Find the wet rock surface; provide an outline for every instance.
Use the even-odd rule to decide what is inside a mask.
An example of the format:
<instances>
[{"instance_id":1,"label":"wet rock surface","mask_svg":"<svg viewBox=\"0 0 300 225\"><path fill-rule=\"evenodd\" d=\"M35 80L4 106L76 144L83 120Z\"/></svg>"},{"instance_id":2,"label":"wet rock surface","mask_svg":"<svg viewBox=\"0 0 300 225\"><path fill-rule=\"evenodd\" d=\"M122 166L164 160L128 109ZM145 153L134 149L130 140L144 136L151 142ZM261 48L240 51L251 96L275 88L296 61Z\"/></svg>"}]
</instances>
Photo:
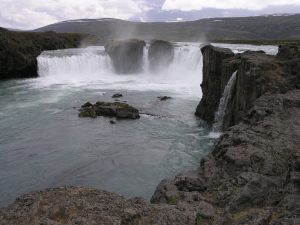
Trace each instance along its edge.
<instances>
[{"instance_id":1,"label":"wet rock surface","mask_svg":"<svg viewBox=\"0 0 300 225\"><path fill-rule=\"evenodd\" d=\"M105 50L108 54L112 61L115 72L119 74L132 74L139 73L142 71L143 59L143 49L146 44L146 42L142 40L134 39L128 39L130 40L119 41L115 41L111 42L106 45L105 46Z\"/></svg>"},{"instance_id":2,"label":"wet rock surface","mask_svg":"<svg viewBox=\"0 0 300 225\"><path fill-rule=\"evenodd\" d=\"M123 95L119 93L117 93L113 95L112 98L118 98L123 97Z\"/></svg>"},{"instance_id":3,"label":"wet rock surface","mask_svg":"<svg viewBox=\"0 0 300 225\"><path fill-rule=\"evenodd\" d=\"M80 117L90 117L95 118L98 116L103 116L121 118L125 118L136 119L140 118L139 111L135 108L125 103L117 102L113 103L107 102L97 102L96 104L92 104L88 102L83 105L82 106L79 110L80 113L77 115Z\"/></svg>"},{"instance_id":4,"label":"wet rock surface","mask_svg":"<svg viewBox=\"0 0 300 225\"><path fill-rule=\"evenodd\" d=\"M233 94L230 99L225 118L224 130L242 121L247 114L248 110L254 105L254 101L265 93L285 93L290 90L299 89L300 77L299 71L300 59L297 42L294 46L281 46L277 56L266 55L261 51L247 51L241 54L233 54L229 49L219 48L208 45L201 48L203 56L203 81L201 85L203 96L196 110L195 114L209 123L214 123L215 119L215 113L218 108L219 102L228 81L234 72L237 71L236 83L233 88Z\"/></svg>"},{"instance_id":5,"label":"wet rock surface","mask_svg":"<svg viewBox=\"0 0 300 225\"><path fill-rule=\"evenodd\" d=\"M212 45L207 45L203 47L202 46L201 50L203 57L203 80L201 86L202 91L203 95L201 100L196 110L195 114L204 120L210 123L214 123L214 114L218 107L219 101L220 99L226 84L230 77L227 75L223 80L221 79L223 71L221 65L222 61L228 58L234 57L234 53L231 50L224 48L213 47ZM231 68L229 68L231 74L233 72ZM238 63L237 61L235 71L237 67Z\"/></svg>"},{"instance_id":6,"label":"wet rock surface","mask_svg":"<svg viewBox=\"0 0 300 225\"><path fill-rule=\"evenodd\" d=\"M154 40L150 45L148 52L149 65L150 71L154 72L158 72L168 67L173 60L174 56L174 47L172 43L168 41L164 40Z\"/></svg>"}]
</instances>

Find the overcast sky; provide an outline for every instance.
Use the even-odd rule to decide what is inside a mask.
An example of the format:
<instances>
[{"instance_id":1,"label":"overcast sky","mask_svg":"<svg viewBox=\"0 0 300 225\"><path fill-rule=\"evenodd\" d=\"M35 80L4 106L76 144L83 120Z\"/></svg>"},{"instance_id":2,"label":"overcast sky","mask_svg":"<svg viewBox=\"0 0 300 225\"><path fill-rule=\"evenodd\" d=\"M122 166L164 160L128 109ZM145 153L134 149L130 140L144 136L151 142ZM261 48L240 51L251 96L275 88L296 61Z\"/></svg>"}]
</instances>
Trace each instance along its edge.
<instances>
[{"instance_id":1,"label":"overcast sky","mask_svg":"<svg viewBox=\"0 0 300 225\"><path fill-rule=\"evenodd\" d=\"M230 17L253 16L266 14L283 13L300 13L300 0L221 0L0 0L0 27L23 29L34 29L61 21L88 18L115 18L134 21L152 22L176 20L192 20L204 18L221 17Z\"/></svg>"}]
</instances>

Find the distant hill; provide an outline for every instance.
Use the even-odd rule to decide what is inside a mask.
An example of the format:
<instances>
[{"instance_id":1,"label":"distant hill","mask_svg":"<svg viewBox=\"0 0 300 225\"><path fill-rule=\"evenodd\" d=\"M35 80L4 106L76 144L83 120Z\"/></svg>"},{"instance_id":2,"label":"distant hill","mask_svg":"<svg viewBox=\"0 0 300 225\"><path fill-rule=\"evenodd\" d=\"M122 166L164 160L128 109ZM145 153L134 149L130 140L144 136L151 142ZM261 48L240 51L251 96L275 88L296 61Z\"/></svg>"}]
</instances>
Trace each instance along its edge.
<instances>
[{"instance_id":1,"label":"distant hill","mask_svg":"<svg viewBox=\"0 0 300 225\"><path fill-rule=\"evenodd\" d=\"M121 39L130 38L140 38L148 40L157 38L178 41L188 41L221 40L300 40L300 14L289 15L271 15L251 17L221 18L212 18L193 21L181 22L155 22L151 23L133 22L109 18L97 19L86 19L65 21L53 24L34 30L38 32L47 31L51 30L56 32L65 33L83 33L96 35L105 38L117 38Z\"/></svg>"}]
</instances>

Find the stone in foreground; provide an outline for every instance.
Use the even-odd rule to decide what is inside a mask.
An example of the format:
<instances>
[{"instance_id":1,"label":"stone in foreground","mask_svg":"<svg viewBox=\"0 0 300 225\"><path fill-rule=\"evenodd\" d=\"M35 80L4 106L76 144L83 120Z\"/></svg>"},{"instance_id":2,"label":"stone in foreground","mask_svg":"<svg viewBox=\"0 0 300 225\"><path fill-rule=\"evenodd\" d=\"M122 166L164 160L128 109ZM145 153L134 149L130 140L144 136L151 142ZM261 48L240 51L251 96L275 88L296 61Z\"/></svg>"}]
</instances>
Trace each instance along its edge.
<instances>
[{"instance_id":1,"label":"stone in foreground","mask_svg":"<svg viewBox=\"0 0 300 225\"><path fill-rule=\"evenodd\" d=\"M118 194L92 188L82 187L59 187L57 188L47 189L40 191L35 191L19 197L15 202L5 207L0 208L0 225L8 225L43 224L48 225L97 224L118 225L122 224L159 225L165 224L180 225L185 224L190 225L194 225L197 219L198 215L204 215L210 217L214 215L215 209L209 204L202 201L200 205L195 202L188 203L180 202L176 205L165 204L155 205L140 197L137 197L127 200L122 196ZM189 207L191 205L194 207Z\"/></svg>"}]
</instances>

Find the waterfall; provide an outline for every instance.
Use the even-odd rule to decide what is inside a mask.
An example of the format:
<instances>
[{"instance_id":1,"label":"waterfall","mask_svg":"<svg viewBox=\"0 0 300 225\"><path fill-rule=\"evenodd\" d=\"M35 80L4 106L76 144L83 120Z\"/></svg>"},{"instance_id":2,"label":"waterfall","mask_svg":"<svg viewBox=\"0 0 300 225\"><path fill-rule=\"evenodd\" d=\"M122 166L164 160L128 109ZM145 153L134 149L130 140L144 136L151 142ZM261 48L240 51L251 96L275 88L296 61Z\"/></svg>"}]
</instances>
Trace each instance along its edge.
<instances>
[{"instance_id":1,"label":"waterfall","mask_svg":"<svg viewBox=\"0 0 300 225\"><path fill-rule=\"evenodd\" d=\"M37 58L38 64L38 73L40 77L59 76L70 77L79 76L83 76L100 73L98 71L107 72L112 71L112 66L109 57L105 53L103 47L94 47L96 48L70 49L49 51L45 51Z\"/></svg>"},{"instance_id":2,"label":"waterfall","mask_svg":"<svg viewBox=\"0 0 300 225\"><path fill-rule=\"evenodd\" d=\"M37 58L38 64L38 73L40 78L46 85L59 84L63 84L67 83L73 86L82 86L88 83L102 84L107 87L109 83L112 89L119 89L123 87L125 82L128 88L129 83L131 84L130 88L134 90L145 90L149 89L153 90L155 88L159 91L175 90L179 93L186 93L201 98L202 94L200 86L202 79L202 54L197 43L178 43L174 49L174 59L172 63L161 70L154 73L149 70L148 51L148 46L145 46L143 54L143 71L137 74L119 74L115 73L111 59L105 51L103 47L91 47L79 49L68 49L49 51L45 51Z\"/></svg>"},{"instance_id":3,"label":"waterfall","mask_svg":"<svg viewBox=\"0 0 300 225\"><path fill-rule=\"evenodd\" d=\"M213 126L213 131L216 132L221 132L222 130L222 126L224 122L224 119L226 114L226 110L228 105L229 99L231 96L232 92L232 88L236 80L236 76L237 72L236 70L232 75L227 84L225 87L224 91L219 104L218 109L215 114L215 123Z\"/></svg>"},{"instance_id":4,"label":"waterfall","mask_svg":"<svg viewBox=\"0 0 300 225\"><path fill-rule=\"evenodd\" d=\"M94 74L96 77L102 74L113 74L114 72L110 58L105 52L103 47L88 47L90 48L76 49L69 49L49 51L45 51L37 58L38 64L38 73L40 77L59 76L69 77L79 76L85 76L89 74ZM159 72L161 74L172 74L172 76L184 76L188 73L198 72L202 70L202 55L198 45L183 45L185 46L175 47L174 59L170 66ZM143 74L149 74L148 50L148 46L144 48L143 65Z\"/></svg>"}]
</instances>

